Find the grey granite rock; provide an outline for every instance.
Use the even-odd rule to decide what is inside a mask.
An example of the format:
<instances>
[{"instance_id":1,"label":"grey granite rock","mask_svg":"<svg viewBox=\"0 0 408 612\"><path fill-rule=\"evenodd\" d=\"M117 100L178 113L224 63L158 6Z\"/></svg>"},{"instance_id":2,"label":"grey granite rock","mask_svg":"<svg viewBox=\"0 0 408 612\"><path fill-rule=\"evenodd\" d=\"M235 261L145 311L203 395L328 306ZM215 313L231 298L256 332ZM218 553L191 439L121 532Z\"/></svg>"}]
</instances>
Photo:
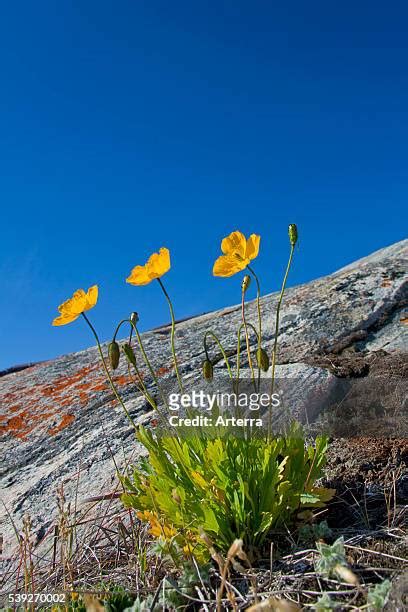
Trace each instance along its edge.
<instances>
[{"instance_id":1,"label":"grey granite rock","mask_svg":"<svg viewBox=\"0 0 408 612\"><path fill-rule=\"evenodd\" d=\"M64 482L65 497L78 500L78 505L90 496L111 490L115 481L115 462L120 468L132 456L135 460L142 450L134 439L133 431L106 384L95 346L86 350L10 373L0 378L1 485L3 502L19 528L24 514L29 511L36 531L52 527L56 512L56 487ZM287 290L281 313L277 377L298 380L304 399L306 390L312 391L319 384L329 395L341 380L357 377L366 378L382 358L404 358L395 368L400 374L406 366L407 326L402 321L406 316L408 289L408 239L383 249L328 276ZM231 356L236 349L236 330L241 320L240 306L234 306L178 323L177 331L178 358L182 375L189 385L201 385L201 368L204 356L202 339L205 332L211 328L220 338ZM168 383L174 382L169 341L169 325L143 334L144 343L160 379ZM122 362L114 376L128 409L137 423L148 422L153 414L149 404L137 392ZM261 305L264 324L264 345L270 353L273 341L274 320L278 294L262 297ZM9 554L13 546L13 533L9 519L2 505L0 531L4 537L4 554ZM216 347L211 344L211 352L215 361L215 379L226 380L226 368ZM306 407L297 396L290 403L290 410L301 419ZM247 305L247 316L256 326L256 302ZM151 377L146 370L145 379L147 387L155 394ZM307 415L306 422L319 418L319 408Z\"/></svg>"}]
</instances>

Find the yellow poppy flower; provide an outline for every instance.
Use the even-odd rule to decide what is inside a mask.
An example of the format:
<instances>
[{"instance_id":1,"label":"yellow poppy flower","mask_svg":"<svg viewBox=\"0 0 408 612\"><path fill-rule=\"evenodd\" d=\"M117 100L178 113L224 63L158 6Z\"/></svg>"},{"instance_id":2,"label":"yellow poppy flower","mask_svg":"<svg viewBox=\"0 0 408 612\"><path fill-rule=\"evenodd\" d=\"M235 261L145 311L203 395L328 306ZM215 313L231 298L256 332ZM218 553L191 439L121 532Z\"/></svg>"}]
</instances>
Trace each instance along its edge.
<instances>
[{"instance_id":1,"label":"yellow poppy flower","mask_svg":"<svg viewBox=\"0 0 408 612\"><path fill-rule=\"evenodd\" d=\"M247 239L240 231L234 231L227 237L222 240L221 249L224 254L217 259L214 265L213 270L214 276L229 277L240 271L245 269L250 262L258 256L260 240L260 235L253 234Z\"/></svg>"},{"instance_id":2,"label":"yellow poppy flower","mask_svg":"<svg viewBox=\"0 0 408 612\"><path fill-rule=\"evenodd\" d=\"M173 526L168 526L165 524L161 524L157 516L153 511L146 510L142 512L137 512L137 517L141 520L150 523L150 527L149 531L153 536L157 538L161 537L167 540L171 539L178 534L177 533Z\"/></svg>"},{"instance_id":3,"label":"yellow poppy flower","mask_svg":"<svg viewBox=\"0 0 408 612\"><path fill-rule=\"evenodd\" d=\"M58 307L60 314L58 317L53 320L52 325L57 326L68 324L76 319L84 312L94 307L97 302L98 296L98 286L94 285L88 289L87 293L82 289L76 290L73 296Z\"/></svg>"},{"instance_id":4,"label":"yellow poppy flower","mask_svg":"<svg viewBox=\"0 0 408 612\"><path fill-rule=\"evenodd\" d=\"M170 253L167 248L161 247L158 253L153 253L147 262L143 267L139 265L133 268L130 275L126 280L127 283L138 286L149 284L152 280L162 277L170 268Z\"/></svg>"}]
</instances>

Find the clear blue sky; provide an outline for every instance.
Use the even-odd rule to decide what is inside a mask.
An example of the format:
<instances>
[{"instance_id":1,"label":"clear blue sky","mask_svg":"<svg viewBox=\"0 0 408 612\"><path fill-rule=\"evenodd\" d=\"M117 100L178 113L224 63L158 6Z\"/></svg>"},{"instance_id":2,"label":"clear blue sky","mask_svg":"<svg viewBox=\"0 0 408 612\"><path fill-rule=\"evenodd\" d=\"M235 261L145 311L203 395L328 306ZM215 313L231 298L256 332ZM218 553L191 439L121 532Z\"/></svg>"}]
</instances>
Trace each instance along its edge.
<instances>
[{"instance_id":1,"label":"clear blue sky","mask_svg":"<svg viewBox=\"0 0 408 612\"><path fill-rule=\"evenodd\" d=\"M0 368L23 362L44 359L92 345L92 339L82 320L58 329L50 326L58 305L76 289L99 283L101 300L90 314L104 340L110 336L116 321L131 310L139 310L143 329L168 321L168 313L156 283L140 289L124 284L130 269L162 245L170 248L173 268L164 280L172 294L178 318L238 302L240 278L214 279L210 272L222 237L234 229L262 234L261 253L255 264L266 293L278 288L288 252L287 223L297 222L302 237L289 283L296 284L329 273L357 258L406 237L408 178L408 5L404 2L330 2L210 1L42 1L3 2L0 11L0 186L1 210L0 275Z\"/></svg>"}]
</instances>

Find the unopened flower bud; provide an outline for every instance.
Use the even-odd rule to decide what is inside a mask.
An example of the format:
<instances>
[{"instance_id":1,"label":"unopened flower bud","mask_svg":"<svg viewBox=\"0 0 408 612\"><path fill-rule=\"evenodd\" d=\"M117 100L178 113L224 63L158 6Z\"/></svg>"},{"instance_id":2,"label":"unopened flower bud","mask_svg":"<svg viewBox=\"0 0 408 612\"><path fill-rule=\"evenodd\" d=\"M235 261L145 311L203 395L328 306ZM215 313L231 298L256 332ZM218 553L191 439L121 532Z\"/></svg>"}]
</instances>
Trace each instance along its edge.
<instances>
[{"instance_id":1,"label":"unopened flower bud","mask_svg":"<svg viewBox=\"0 0 408 612\"><path fill-rule=\"evenodd\" d=\"M246 292L249 287L251 282L251 278L249 275L245 275L243 278L241 285L242 291L244 293Z\"/></svg>"},{"instance_id":2,"label":"unopened flower bud","mask_svg":"<svg viewBox=\"0 0 408 612\"><path fill-rule=\"evenodd\" d=\"M258 349L256 354L257 358L257 362L259 367L262 371L267 372L269 368L269 358L265 350L262 347Z\"/></svg>"},{"instance_id":3,"label":"unopened flower bud","mask_svg":"<svg viewBox=\"0 0 408 612\"><path fill-rule=\"evenodd\" d=\"M118 343L116 341L112 341L109 345L108 349L108 353L111 366L113 370L117 369L118 365L119 365L120 355L120 351Z\"/></svg>"},{"instance_id":4,"label":"unopened flower bud","mask_svg":"<svg viewBox=\"0 0 408 612\"><path fill-rule=\"evenodd\" d=\"M127 343L126 342L123 346L123 350L128 361L135 367L136 367L136 358L133 350L131 346Z\"/></svg>"},{"instance_id":5,"label":"unopened flower bud","mask_svg":"<svg viewBox=\"0 0 408 612\"><path fill-rule=\"evenodd\" d=\"M298 239L298 232L296 224L290 224L288 230L290 242L290 243L293 248L296 244Z\"/></svg>"},{"instance_id":6,"label":"unopened flower bud","mask_svg":"<svg viewBox=\"0 0 408 612\"><path fill-rule=\"evenodd\" d=\"M136 326L139 320L139 316L137 312L132 312L130 316L130 321Z\"/></svg>"},{"instance_id":7,"label":"unopened flower bud","mask_svg":"<svg viewBox=\"0 0 408 612\"><path fill-rule=\"evenodd\" d=\"M210 360L206 359L203 364L203 375L205 379L210 380L213 378L213 366Z\"/></svg>"}]
</instances>

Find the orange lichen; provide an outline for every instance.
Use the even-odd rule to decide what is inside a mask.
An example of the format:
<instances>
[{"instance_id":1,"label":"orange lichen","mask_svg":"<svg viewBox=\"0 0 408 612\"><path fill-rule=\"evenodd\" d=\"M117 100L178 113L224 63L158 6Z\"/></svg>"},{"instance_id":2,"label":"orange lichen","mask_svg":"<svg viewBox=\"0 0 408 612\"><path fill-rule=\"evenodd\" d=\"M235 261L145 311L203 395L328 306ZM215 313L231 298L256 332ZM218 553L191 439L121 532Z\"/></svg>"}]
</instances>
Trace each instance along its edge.
<instances>
[{"instance_id":1,"label":"orange lichen","mask_svg":"<svg viewBox=\"0 0 408 612\"><path fill-rule=\"evenodd\" d=\"M19 414L8 419L6 423L0 426L0 432L4 433L10 433L15 437L21 439L25 439L30 432L35 428L38 421L42 421L56 414L56 410L53 410L39 414L26 409Z\"/></svg>"},{"instance_id":2,"label":"orange lichen","mask_svg":"<svg viewBox=\"0 0 408 612\"><path fill-rule=\"evenodd\" d=\"M117 376L119 377L115 378L115 383L122 386L130 383L129 378L123 375L121 376Z\"/></svg>"},{"instance_id":3,"label":"orange lichen","mask_svg":"<svg viewBox=\"0 0 408 612\"><path fill-rule=\"evenodd\" d=\"M98 393L106 393L108 398L111 394L109 387L98 362L81 368L69 374L61 375L50 381L45 382L38 382L38 376L27 378L22 386L22 379L17 379L3 389L3 394L0 386L0 404L6 408L0 416L0 435L10 434L14 437L23 440L34 430L44 430L50 435L54 435L70 424L75 417L71 414L73 408L80 409L87 406L93 397ZM115 378L116 384L120 386L131 384L129 377L121 375ZM107 401L107 406L114 405L114 401ZM54 423L57 414L59 418L58 425ZM67 408L70 413L66 413Z\"/></svg>"},{"instance_id":4,"label":"orange lichen","mask_svg":"<svg viewBox=\"0 0 408 612\"><path fill-rule=\"evenodd\" d=\"M74 386L80 381L81 381L91 373L96 367L89 366L80 369L76 374L61 377L57 379L50 384L46 385L42 390L42 394L46 396L50 396L55 397L57 394L66 389Z\"/></svg>"},{"instance_id":5,"label":"orange lichen","mask_svg":"<svg viewBox=\"0 0 408 612\"><path fill-rule=\"evenodd\" d=\"M165 367L160 367L156 372L156 376L159 377L161 377L165 375L170 372L171 372L171 368Z\"/></svg>"},{"instance_id":6,"label":"orange lichen","mask_svg":"<svg viewBox=\"0 0 408 612\"><path fill-rule=\"evenodd\" d=\"M107 384L104 382L98 384L94 384L91 388L92 391L103 391L107 389Z\"/></svg>"},{"instance_id":7,"label":"orange lichen","mask_svg":"<svg viewBox=\"0 0 408 612\"><path fill-rule=\"evenodd\" d=\"M88 400L88 395L86 392L82 391L80 391L79 394L79 398L81 405L85 405Z\"/></svg>"},{"instance_id":8,"label":"orange lichen","mask_svg":"<svg viewBox=\"0 0 408 612\"><path fill-rule=\"evenodd\" d=\"M7 406L5 414L0 416L0 434L10 434L19 439L25 439L35 428L47 426L46 421L57 414L61 416L61 421L57 427L51 427L49 431L52 435L68 425L72 420L73 416L64 414L60 409L77 404L79 399L82 405L86 403L90 393L94 392L95 383L99 384L103 378L99 374L97 365L92 365L81 369L70 375L61 376L50 382L43 384L34 382L29 388L29 400L25 389L19 384L9 387L6 393L0 395L0 400L3 406ZM78 398L77 385L88 389L83 391L82 397Z\"/></svg>"},{"instance_id":9,"label":"orange lichen","mask_svg":"<svg viewBox=\"0 0 408 612\"><path fill-rule=\"evenodd\" d=\"M13 401L16 399L17 395L16 393L10 392L5 394L4 393L3 400L6 401Z\"/></svg>"},{"instance_id":10,"label":"orange lichen","mask_svg":"<svg viewBox=\"0 0 408 612\"><path fill-rule=\"evenodd\" d=\"M75 418L75 416L71 414L67 414L63 415L60 423L56 426L49 429L48 430L48 434L50 435L54 435L58 433L73 422Z\"/></svg>"},{"instance_id":11,"label":"orange lichen","mask_svg":"<svg viewBox=\"0 0 408 612\"><path fill-rule=\"evenodd\" d=\"M24 431L18 432L17 432L14 434L16 438L23 440L25 440L30 432L34 430L35 426L35 424L30 427L26 428Z\"/></svg>"},{"instance_id":12,"label":"orange lichen","mask_svg":"<svg viewBox=\"0 0 408 612\"><path fill-rule=\"evenodd\" d=\"M23 428L24 424L23 418L19 415L8 420L7 425L8 429L14 430Z\"/></svg>"}]
</instances>

